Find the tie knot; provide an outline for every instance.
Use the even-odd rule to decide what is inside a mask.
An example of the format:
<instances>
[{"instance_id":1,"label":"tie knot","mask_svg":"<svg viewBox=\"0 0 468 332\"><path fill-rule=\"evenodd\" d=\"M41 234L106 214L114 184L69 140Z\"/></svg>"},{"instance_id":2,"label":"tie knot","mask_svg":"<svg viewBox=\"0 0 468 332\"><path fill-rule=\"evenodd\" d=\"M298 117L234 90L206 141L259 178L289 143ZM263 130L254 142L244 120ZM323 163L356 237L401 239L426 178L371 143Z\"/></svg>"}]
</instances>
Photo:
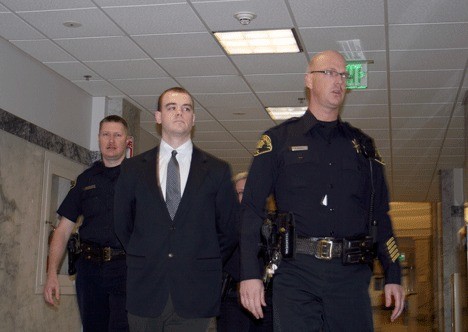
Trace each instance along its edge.
<instances>
[{"instance_id":1,"label":"tie knot","mask_svg":"<svg viewBox=\"0 0 468 332\"><path fill-rule=\"evenodd\" d=\"M176 157L177 153L178 153L177 150L174 150L171 152L172 156L172 157Z\"/></svg>"}]
</instances>

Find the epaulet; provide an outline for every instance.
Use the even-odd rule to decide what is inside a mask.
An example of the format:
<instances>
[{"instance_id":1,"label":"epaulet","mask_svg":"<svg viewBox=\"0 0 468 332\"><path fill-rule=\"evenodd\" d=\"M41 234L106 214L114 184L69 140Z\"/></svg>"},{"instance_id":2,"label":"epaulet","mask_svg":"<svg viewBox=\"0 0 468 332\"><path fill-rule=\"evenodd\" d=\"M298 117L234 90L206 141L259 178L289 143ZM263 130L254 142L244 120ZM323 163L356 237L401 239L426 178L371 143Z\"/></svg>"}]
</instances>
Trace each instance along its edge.
<instances>
[{"instance_id":1,"label":"epaulet","mask_svg":"<svg viewBox=\"0 0 468 332\"><path fill-rule=\"evenodd\" d=\"M347 122L342 122L343 126L350 131L352 138L353 147L355 148L358 153L362 153L366 158L370 158L383 165L386 165L382 158L375 145L373 138L365 133L360 129L353 126Z\"/></svg>"},{"instance_id":2,"label":"epaulet","mask_svg":"<svg viewBox=\"0 0 468 332\"><path fill-rule=\"evenodd\" d=\"M286 120L285 121L278 125L278 127L290 124L291 123L293 123L298 121L302 118L300 117L294 117L290 118Z\"/></svg>"}]
</instances>

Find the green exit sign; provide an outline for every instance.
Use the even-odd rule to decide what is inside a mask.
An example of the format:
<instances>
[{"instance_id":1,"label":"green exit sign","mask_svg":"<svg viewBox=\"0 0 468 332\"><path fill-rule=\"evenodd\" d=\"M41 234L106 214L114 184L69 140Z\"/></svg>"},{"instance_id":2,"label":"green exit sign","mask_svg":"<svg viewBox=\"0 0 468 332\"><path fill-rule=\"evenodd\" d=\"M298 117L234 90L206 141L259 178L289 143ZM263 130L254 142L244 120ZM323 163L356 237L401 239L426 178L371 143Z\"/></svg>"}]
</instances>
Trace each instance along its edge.
<instances>
[{"instance_id":1,"label":"green exit sign","mask_svg":"<svg viewBox=\"0 0 468 332\"><path fill-rule=\"evenodd\" d=\"M348 61L346 68L347 71L350 75L346 82L347 89L363 89L367 88L367 63L359 62Z\"/></svg>"}]
</instances>

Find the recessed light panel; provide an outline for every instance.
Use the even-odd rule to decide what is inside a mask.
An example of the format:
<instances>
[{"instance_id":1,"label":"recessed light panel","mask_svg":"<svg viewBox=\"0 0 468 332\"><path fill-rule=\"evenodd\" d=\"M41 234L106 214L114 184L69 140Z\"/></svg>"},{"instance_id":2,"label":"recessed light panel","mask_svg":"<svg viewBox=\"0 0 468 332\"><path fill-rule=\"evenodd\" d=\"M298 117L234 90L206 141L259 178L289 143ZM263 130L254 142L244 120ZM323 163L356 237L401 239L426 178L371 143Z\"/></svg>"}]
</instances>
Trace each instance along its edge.
<instances>
[{"instance_id":1,"label":"recessed light panel","mask_svg":"<svg viewBox=\"0 0 468 332\"><path fill-rule=\"evenodd\" d=\"M268 30L246 31L216 32L214 34L218 41L228 54L254 54L277 53L299 53L301 50L292 29L283 29L279 30Z\"/></svg>"}]
</instances>

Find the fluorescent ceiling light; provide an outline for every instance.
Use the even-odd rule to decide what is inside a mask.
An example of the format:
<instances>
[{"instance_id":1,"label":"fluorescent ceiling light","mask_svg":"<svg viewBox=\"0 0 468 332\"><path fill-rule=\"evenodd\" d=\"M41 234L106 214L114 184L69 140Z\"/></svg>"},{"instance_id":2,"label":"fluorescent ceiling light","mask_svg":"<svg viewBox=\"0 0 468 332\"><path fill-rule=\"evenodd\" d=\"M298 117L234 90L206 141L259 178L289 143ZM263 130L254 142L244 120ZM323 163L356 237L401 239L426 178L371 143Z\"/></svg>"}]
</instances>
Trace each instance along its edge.
<instances>
[{"instance_id":1,"label":"fluorescent ceiling light","mask_svg":"<svg viewBox=\"0 0 468 332\"><path fill-rule=\"evenodd\" d=\"M288 119L292 117L300 117L304 114L307 109L307 107L266 107L266 109L268 113L273 120L284 120Z\"/></svg>"},{"instance_id":2,"label":"fluorescent ceiling light","mask_svg":"<svg viewBox=\"0 0 468 332\"><path fill-rule=\"evenodd\" d=\"M218 41L228 54L251 54L274 53L298 53L302 51L292 29L283 29L281 30L269 30L247 31L215 32L214 34Z\"/></svg>"}]
</instances>

